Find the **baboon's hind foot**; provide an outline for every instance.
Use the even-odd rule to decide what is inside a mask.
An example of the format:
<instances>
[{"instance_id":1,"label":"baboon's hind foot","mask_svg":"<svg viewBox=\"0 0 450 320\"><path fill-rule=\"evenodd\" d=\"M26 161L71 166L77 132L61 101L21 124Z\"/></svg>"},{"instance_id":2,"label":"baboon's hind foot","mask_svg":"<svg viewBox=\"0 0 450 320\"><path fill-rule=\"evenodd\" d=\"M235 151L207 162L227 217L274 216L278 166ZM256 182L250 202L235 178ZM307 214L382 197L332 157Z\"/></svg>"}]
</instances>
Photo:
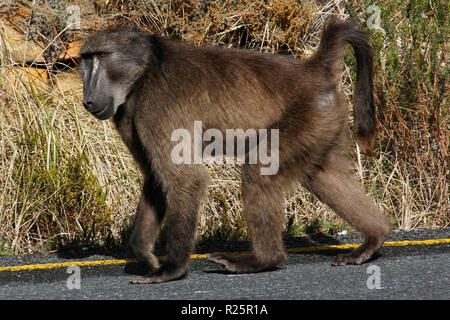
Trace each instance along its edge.
<instances>
[{"instance_id":1,"label":"baboon's hind foot","mask_svg":"<svg viewBox=\"0 0 450 320\"><path fill-rule=\"evenodd\" d=\"M210 253L207 257L210 261L221 264L229 271L235 273L252 273L271 270L275 268L278 264L285 260L286 257L284 253L280 253L280 255L266 262L261 262L254 254L238 255L229 255L221 253Z\"/></svg>"},{"instance_id":2,"label":"baboon's hind foot","mask_svg":"<svg viewBox=\"0 0 450 320\"><path fill-rule=\"evenodd\" d=\"M151 273L147 276L143 276L134 278L129 282L132 284L143 284L160 283L179 279L184 276L186 272L186 268L175 267L168 264L164 264L156 271Z\"/></svg>"},{"instance_id":3,"label":"baboon's hind foot","mask_svg":"<svg viewBox=\"0 0 450 320\"><path fill-rule=\"evenodd\" d=\"M332 265L336 266L340 266L350 264L354 264L358 265L363 263L370 259L373 255L377 252L384 242L386 237L380 237L378 238L370 238L367 240L352 252L338 255L336 257L332 263Z\"/></svg>"},{"instance_id":4,"label":"baboon's hind foot","mask_svg":"<svg viewBox=\"0 0 450 320\"><path fill-rule=\"evenodd\" d=\"M382 245L390 233L390 225L388 220L379 209L366 194L348 170L337 168L331 166L327 166L315 172L314 178L309 182L305 184L320 200L331 208L364 236L365 242L351 253L338 255L332 264L336 265L361 264L370 259L373 255Z\"/></svg>"}]
</instances>

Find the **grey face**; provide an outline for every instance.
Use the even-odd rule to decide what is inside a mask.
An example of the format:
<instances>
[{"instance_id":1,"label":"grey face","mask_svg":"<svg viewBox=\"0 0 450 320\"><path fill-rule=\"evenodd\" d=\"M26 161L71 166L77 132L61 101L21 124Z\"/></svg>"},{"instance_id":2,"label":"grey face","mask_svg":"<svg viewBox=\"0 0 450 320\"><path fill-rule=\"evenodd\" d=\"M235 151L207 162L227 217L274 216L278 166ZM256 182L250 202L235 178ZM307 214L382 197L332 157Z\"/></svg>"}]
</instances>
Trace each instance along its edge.
<instances>
[{"instance_id":1,"label":"grey face","mask_svg":"<svg viewBox=\"0 0 450 320\"><path fill-rule=\"evenodd\" d=\"M108 63L111 63L111 54L109 53L99 52L94 54L84 55L81 63L83 86L83 104L86 109L97 118L101 120L106 120L115 114L119 105L125 102L125 98L123 95L114 97L113 86L112 80L108 77L107 70Z\"/></svg>"},{"instance_id":2,"label":"grey face","mask_svg":"<svg viewBox=\"0 0 450 320\"><path fill-rule=\"evenodd\" d=\"M151 41L148 34L141 32L131 32L127 29L120 29L101 32L88 38L84 44L80 52L82 59L80 66L80 76L83 82L83 104L86 109L98 119L103 120L108 119L114 115L119 107L126 102L128 96L137 80L145 73L151 61L152 51Z\"/></svg>"}]
</instances>

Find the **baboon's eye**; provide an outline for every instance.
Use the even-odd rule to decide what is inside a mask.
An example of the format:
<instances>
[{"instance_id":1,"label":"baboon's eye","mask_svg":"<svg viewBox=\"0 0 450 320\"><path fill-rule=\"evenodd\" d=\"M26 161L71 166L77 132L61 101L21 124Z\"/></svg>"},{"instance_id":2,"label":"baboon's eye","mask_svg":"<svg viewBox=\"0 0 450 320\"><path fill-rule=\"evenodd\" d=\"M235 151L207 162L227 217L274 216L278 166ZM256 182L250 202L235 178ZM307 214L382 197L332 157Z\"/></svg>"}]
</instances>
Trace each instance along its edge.
<instances>
[{"instance_id":1,"label":"baboon's eye","mask_svg":"<svg viewBox=\"0 0 450 320\"><path fill-rule=\"evenodd\" d=\"M106 54L105 52L100 52L99 54L98 52L98 57L103 58L107 55Z\"/></svg>"}]
</instances>

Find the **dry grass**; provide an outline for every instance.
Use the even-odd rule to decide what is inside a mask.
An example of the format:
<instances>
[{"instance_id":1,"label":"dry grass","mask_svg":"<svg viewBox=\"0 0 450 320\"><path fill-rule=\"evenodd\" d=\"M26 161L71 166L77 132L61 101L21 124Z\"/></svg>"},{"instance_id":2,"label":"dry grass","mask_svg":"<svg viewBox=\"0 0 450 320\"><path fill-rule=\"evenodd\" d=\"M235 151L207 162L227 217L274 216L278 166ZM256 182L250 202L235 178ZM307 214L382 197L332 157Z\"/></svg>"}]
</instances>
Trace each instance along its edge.
<instances>
[{"instance_id":1,"label":"dry grass","mask_svg":"<svg viewBox=\"0 0 450 320\"><path fill-rule=\"evenodd\" d=\"M99 124L80 108L80 83L69 91L61 91L57 84L52 89L42 80L25 73L20 78L15 69L3 59L1 79L2 83L0 105L2 111L0 117L1 156L0 179L1 190L0 207L0 241L7 242L9 250L16 252L33 251L45 245L48 250L63 244L81 242L95 242L96 237L118 237L136 201L135 196L139 191L139 175L125 149L116 136L109 123Z\"/></svg>"},{"instance_id":2,"label":"dry grass","mask_svg":"<svg viewBox=\"0 0 450 320\"><path fill-rule=\"evenodd\" d=\"M140 188L141 177L126 149L109 122L98 123L81 108L81 82L62 83L63 75L55 76L53 86L32 69L19 69L10 58L6 47L2 47L0 53L0 250L17 253L56 249L63 245L116 245L126 240L131 216L135 209ZM419 2L421 7L406 10L408 6L379 1L382 12L382 25L386 33L371 31L376 55L376 74L375 85L380 124L380 136L377 156L368 160L355 151L356 175L392 222L394 227L406 229L421 227L445 227L449 225L448 166L449 126L447 60L444 44L448 42L448 34L444 2L427 9L427 1ZM200 45L232 46L302 57L308 56L314 51L324 19L331 14L348 15L362 23L367 19L367 1L346 2L340 1L233 1L229 0L203 1L112 1L99 10L106 21L132 21L145 28ZM243 221L238 165L207 164L213 181L200 218L199 236L200 240L247 238ZM288 196L285 202L287 233L296 235L312 232L333 233L350 227L329 209L299 187ZM341 85L350 102L355 76L354 61L350 53L341 76ZM429 18L426 24L416 17L421 9ZM396 47L400 40L410 46Z\"/></svg>"}]
</instances>

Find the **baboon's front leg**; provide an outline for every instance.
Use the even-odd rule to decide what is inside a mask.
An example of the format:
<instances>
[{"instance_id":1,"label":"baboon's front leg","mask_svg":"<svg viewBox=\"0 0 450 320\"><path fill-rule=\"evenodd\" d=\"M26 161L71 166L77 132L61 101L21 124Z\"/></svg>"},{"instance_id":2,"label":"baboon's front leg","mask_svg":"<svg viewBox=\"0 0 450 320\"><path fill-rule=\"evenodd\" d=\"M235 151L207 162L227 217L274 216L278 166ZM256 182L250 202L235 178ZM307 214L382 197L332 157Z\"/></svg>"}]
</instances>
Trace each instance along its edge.
<instances>
[{"instance_id":1,"label":"baboon's front leg","mask_svg":"<svg viewBox=\"0 0 450 320\"><path fill-rule=\"evenodd\" d=\"M146 276L133 279L131 283L140 284L147 284L164 282L181 278L185 273L189 263L191 254L193 250L195 238L195 233L197 226L197 211L191 209L181 214L186 215L182 218L173 217L177 214L173 212L167 212L168 236L168 253L166 259L158 270Z\"/></svg>"},{"instance_id":2,"label":"baboon's front leg","mask_svg":"<svg viewBox=\"0 0 450 320\"><path fill-rule=\"evenodd\" d=\"M161 190L151 179L147 178L145 182L139 203L130 242L131 247L137 259L142 262L151 270L157 270L159 267L159 262L156 256L152 253L155 242L158 236L162 220L164 216L165 208L165 200Z\"/></svg>"},{"instance_id":3,"label":"baboon's front leg","mask_svg":"<svg viewBox=\"0 0 450 320\"><path fill-rule=\"evenodd\" d=\"M147 276L134 279L131 283L142 284L155 283L164 282L177 279L183 276L187 269L194 246L198 220L198 214L200 207L201 201L206 194L207 189L208 177L207 172L202 169L194 170L190 170L186 169L183 176L174 179L171 183L172 188L168 188L166 206L165 220L168 230L168 236L167 243L168 251L166 259L159 269Z\"/></svg>"}]
</instances>

